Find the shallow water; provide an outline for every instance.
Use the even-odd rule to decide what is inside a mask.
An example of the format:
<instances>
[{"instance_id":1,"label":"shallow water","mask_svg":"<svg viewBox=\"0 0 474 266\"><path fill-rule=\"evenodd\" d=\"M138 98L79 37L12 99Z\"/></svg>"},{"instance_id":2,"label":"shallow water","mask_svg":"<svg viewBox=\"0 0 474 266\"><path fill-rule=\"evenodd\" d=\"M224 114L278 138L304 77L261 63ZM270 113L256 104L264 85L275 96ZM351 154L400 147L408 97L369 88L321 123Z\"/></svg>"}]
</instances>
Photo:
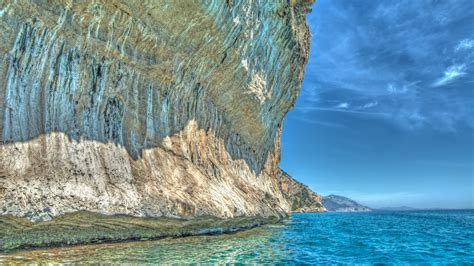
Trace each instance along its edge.
<instances>
[{"instance_id":1,"label":"shallow water","mask_svg":"<svg viewBox=\"0 0 474 266\"><path fill-rule=\"evenodd\" d=\"M234 234L213 236L205 236L112 244L92 245L17 252L0 255L0 262L47 262L70 263L116 263L120 262L139 263L188 263L192 262L211 263L381 263L474 263L474 210L461 211L420 211L398 212L346 213L318 213L294 214L286 226L268 226Z\"/></svg>"}]
</instances>

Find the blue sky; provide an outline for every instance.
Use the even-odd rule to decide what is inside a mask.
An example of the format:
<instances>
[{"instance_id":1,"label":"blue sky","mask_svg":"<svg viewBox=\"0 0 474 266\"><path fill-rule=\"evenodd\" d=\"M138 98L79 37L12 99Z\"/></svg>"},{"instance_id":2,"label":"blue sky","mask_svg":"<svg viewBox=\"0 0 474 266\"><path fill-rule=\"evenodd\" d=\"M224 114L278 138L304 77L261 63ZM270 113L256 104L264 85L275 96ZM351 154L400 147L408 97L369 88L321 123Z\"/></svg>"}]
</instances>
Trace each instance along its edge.
<instances>
[{"instance_id":1,"label":"blue sky","mask_svg":"<svg viewBox=\"0 0 474 266\"><path fill-rule=\"evenodd\" d=\"M335 0L318 0L308 18L312 35L310 55L301 92L296 104L285 119L282 140L282 155L281 168L323 195L336 194L347 196L373 207L405 205L423 208L474 208L474 0L455 1L389 0L382 1L362 0L355 1Z\"/></svg>"}]
</instances>

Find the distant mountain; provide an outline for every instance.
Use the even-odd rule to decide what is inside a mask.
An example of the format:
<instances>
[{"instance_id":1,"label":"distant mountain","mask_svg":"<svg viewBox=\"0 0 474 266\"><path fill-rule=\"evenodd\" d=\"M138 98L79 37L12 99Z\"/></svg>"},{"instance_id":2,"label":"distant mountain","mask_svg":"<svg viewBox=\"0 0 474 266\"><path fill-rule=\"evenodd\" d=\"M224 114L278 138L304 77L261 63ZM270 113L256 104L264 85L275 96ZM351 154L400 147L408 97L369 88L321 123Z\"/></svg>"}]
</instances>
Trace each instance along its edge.
<instances>
[{"instance_id":1,"label":"distant mountain","mask_svg":"<svg viewBox=\"0 0 474 266\"><path fill-rule=\"evenodd\" d=\"M357 202L346 197L335 195L330 195L322 198L322 201L324 206L328 211L339 212L363 212L372 211L372 209L366 206L364 206L358 203Z\"/></svg>"},{"instance_id":2,"label":"distant mountain","mask_svg":"<svg viewBox=\"0 0 474 266\"><path fill-rule=\"evenodd\" d=\"M387 207L377 208L377 210L382 211L409 211L420 210L412 207L404 206L400 206L398 207Z\"/></svg>"}]
</instances>

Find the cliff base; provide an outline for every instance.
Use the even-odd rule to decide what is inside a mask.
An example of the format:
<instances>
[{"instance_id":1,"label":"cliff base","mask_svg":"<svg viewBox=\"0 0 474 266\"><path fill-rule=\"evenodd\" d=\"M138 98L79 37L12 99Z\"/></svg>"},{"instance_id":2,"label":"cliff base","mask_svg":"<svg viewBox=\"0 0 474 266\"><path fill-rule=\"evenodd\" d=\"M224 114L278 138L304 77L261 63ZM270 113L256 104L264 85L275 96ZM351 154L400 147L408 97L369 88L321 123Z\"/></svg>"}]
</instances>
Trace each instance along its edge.
<instances>
[{"instance_id":1,"label":"cliff base","mask_svg":"<svg viewBox=\"0 0 474 266\"><path fill-rule=\"evenodd\" d=\"M25 218L10 216L0 216L0 252L6 252L21 249L86 244L139 240L154 240L169 237L181 237L199 235L230 233L252 228L265 224L282 222L283 217L240 217L229 219L223 219L209 216L190 219L152 218L137 217L126 215L105 215L82 211L59 216L50 221L34 223Z\"/></svg>"}]
</instances>

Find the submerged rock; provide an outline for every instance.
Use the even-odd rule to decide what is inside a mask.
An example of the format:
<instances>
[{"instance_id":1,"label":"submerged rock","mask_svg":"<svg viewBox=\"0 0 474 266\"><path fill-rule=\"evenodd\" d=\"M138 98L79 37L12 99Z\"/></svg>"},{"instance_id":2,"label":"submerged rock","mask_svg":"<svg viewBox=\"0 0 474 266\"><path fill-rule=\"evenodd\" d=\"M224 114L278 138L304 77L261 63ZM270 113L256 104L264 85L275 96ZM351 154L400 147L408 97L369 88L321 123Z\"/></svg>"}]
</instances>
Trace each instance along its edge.
<instances>
[{"instance_id":1,"label":"submerged rock","mask_svg":"<svg viewBox=\"0 0 474 266\"><path fill-rule=\"evenodd\" d=\"M163 217L186 218L210 215L223 218L241 216L282 217L295 208L304 208L306 203L320 200L301 184L279 179L280 133L284 116L297 98L308 56L309 34L305 19L309 1L119 1L64 1L0 0L0 121L0 214L26 217L32 220L46 220L62 214L84 210L105 214L123 214L145 217Z\"/></svg>"}]
</instances>

